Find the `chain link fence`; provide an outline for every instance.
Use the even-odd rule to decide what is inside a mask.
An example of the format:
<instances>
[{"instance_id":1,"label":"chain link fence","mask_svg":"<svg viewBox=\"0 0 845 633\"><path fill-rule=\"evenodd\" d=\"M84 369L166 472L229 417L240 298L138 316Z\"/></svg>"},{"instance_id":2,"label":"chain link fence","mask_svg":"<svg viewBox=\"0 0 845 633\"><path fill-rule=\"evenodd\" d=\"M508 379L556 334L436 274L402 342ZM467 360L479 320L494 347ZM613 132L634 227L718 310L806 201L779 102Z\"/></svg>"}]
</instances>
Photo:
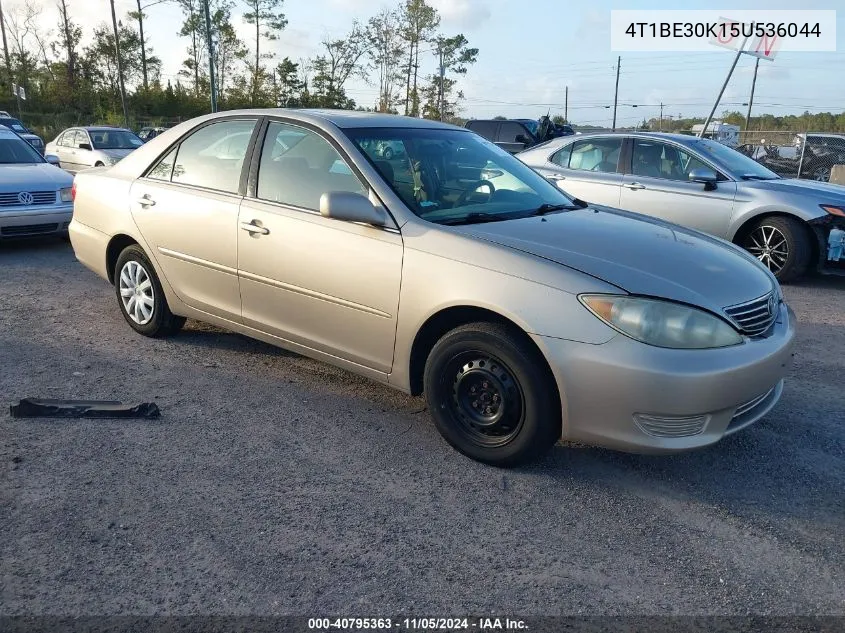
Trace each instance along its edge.
<instances>
[{"instance_id":1,"label":"chain link fence","mask_svg":"<svg viewBox=\"0 0 845 633\"><path fill-rule=\"evenodd\" d=\"M845 134L789 131L755 131L740 131L737 149L782 177L810 179L822 182L835 182L845 185Z\"/></svg>"}]
</instances>

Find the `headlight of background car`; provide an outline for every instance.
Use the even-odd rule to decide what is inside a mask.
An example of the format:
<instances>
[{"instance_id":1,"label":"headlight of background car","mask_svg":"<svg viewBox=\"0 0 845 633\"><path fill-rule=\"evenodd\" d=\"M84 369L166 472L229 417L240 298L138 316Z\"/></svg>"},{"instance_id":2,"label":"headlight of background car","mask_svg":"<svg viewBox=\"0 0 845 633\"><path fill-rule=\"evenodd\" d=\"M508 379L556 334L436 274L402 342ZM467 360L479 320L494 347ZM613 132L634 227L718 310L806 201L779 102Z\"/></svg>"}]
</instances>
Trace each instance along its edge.
<instances>
[{"instance_id":1,"label":"headlight of background car","mask_svg":"<svg viewBox=\"0 0 845 633\"><path fill-rule=\"evenodd\" d=\"M742 343L742 336L726 322L706 312L673 302L626 296L602 295L582 295L578 298L593 314L615 329L636 340L654 346L679 349L701 349L725 347Z\"/></svg>"},{"instance_id":2,"label":"headlight of background car","mask_svg":"<svg viewBox=\"0 0 845 633\"><path fill-rule=\"evenodd\" d=\"M60 197L61 202L73 202L72 192L72 188L64 188L59 191Z\"/></svg>"}]
</instances>

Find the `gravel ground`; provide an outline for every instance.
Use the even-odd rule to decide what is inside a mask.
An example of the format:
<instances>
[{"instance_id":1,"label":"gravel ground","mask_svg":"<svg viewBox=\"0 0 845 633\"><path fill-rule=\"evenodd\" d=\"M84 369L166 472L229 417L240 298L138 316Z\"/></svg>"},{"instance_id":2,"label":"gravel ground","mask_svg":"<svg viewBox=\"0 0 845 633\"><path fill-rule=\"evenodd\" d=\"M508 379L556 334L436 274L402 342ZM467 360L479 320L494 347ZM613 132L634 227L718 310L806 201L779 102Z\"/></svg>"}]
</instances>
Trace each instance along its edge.
<instances>
[{"instance_id":1,"label":"gravel ground","mask_svg":"<svg viewBox=\"0 0 845 633\"><path fill-rule=\"evenodd\" d=\"M279 614L316 615L593 614L845 614L845 279L812 279L784 290L800 321L796 360L781 403L767 419L709 449L671 457L643 457L563 444L535 466L505 472L475 463L452 451L436 432L422 402L354 375L194 321L176 338L160 341L134 335L120 316L111 288L76 262L66 242L0 245L0 395L9 403L26 396L158 402L164 415L158 421L14 420L0 410L0 580L0 614Z\"/></svg>"}]
</instances>

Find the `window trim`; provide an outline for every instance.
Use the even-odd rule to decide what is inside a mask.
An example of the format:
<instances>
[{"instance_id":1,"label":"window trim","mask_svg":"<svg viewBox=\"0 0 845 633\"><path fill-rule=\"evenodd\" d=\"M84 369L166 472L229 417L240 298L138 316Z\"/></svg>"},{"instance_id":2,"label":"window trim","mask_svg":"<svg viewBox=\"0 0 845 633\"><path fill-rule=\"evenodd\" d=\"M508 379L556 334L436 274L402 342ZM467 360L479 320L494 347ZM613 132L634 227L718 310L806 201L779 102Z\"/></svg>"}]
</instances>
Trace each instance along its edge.
<instances>
[{"instance_id":1,"label":"window trim","mask_svg":"<svg viewBox=\"0 0 845 633\"><path fill-rule=\"evenodd\" d=\"M172 185L172 186L189 188L194 190L211 192L217 194L235 196L244 199L251 159L258 132L266 118L264 115L246 114L239 114L208 119L190 130L168 145L142 173L139 178L151 183ZM178 156L178 152L183 142L207 126L237 120L246 120L255 121L251 138L246 150L239 180L238 191L234 192L185 183L173 182L171 173L171 180L166 181L149 178L149 174L175 148ZM174 160L174 168L177 161Z\"/></svg>"}]
</instances>

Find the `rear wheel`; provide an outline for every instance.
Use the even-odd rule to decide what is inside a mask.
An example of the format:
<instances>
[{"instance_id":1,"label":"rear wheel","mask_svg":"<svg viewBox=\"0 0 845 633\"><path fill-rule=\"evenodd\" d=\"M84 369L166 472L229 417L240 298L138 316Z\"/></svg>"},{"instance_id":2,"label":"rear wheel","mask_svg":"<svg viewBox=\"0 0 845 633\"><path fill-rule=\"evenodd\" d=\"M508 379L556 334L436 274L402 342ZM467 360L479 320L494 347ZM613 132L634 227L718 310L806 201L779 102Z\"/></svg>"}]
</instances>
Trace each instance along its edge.
<instances>
[{"instance_id":1,"label":"rear wheel","mask_svg":"<svg viewBox=\"0 0 845 633\"><path fill-rule=\"evenodd\" d=\"M386 147L383 152L383 156L385 160L389 160L388 161L392 159L394 155L392 148L388 147Z\"/></svg>"},{"instance_id":2,"label":"rear wheel","mask_svg":"<svg viewBox=\"0 0 845 633\"><path fill-rule=\"evenodd\" d=\"M812 252L810 237L807 230L799 220L790 217L772 216L760 220L750 228L742 241L741 245L764 264L782 283L800 277L808 268Z\"/></svg>"},{"instance_id":3,"label":"rear wheel","mask_svg":"<svg viewBox=\"0 0 845 633\"><path fill-rule=\"evenodd\" d=\"M499 324L479 322L462 326L445 334L435 345L427 359L424 376L424 389L427 402L438 431L454 448L473 459L496 466L515 466L535 459L544 453L559 439L561 430L561 410L555 384L544 360L537 350L520 335Z\"/></svg>"},{"instance_id":4,"label":"rear wheel","mask_svg":"<svg viewBox=\"0 0 845 633\"><path fill-rule=\"evenodd\" d=\"M105 166L103 162L101 162L99 161L95 163L94 167L103 167Z\"/></svg>"},{"instance_id":5,"label":"rear wheel","mask_svg":"<svg viewBox=\"0 0 845 633\"><path fill-rule=\"evenodd\" d=\"M174 315L170 310L167 301L154 269L143 250L137 245L130 245L123 250L118 258L114 271L115 289L121 312L128 323L136 332L151 337L161 337L176 333L184 325L186 318Z\"/></svg>"},{"instance_id":6,"label":"rear wheel","mask_svg":"<svg viewBox=\"0 0 845 633\"><path fill-rule=\"evenodd\" d=\"M829 182L831 173L831 169L828 167L818 167L813 170L812 175L812 179L816 181L823 182Z\"/></svg>"}]
</instances>

